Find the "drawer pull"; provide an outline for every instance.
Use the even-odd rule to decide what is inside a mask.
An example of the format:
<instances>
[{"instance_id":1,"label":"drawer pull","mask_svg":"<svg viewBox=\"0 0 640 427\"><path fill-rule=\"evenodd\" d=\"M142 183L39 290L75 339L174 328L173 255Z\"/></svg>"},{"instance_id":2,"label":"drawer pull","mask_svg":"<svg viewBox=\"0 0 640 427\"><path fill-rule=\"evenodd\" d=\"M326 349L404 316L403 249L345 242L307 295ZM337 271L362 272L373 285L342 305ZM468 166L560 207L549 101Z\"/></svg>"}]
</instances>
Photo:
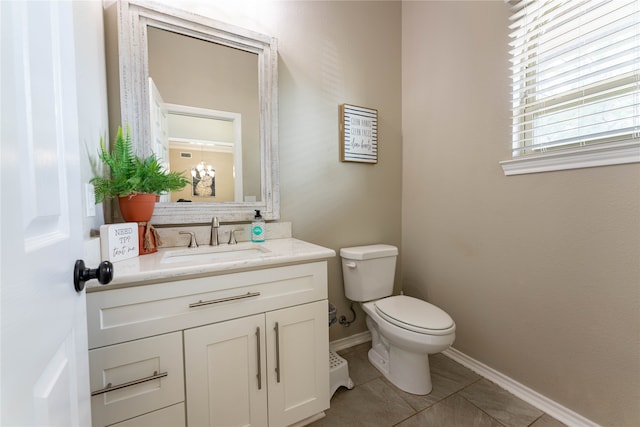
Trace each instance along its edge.
<instances>
[{"instance_id":1,"label":"drawer pull","mask_svg":"<svg viewBox=\"0 0 640 427\"><path fill-rule=\"evenodd\" d=\"M150 381L168 376L168 372L158 374L155 370L152 376L151 376L135 380L114 386L109 382L106 387L102 389L95 391L91 392L91 396L94 396L117 390Z\"/></svg>"},{"instance_id":2,"label":"drawer pull","mask_svg":"<svg viewBox=\"0 0 640 427\"><path fill-rule=\"evenodd\" d=\"M276 359L276 365L275 372L276 370L277 383L280 383L281 372L280 361L280 350L279 329L279 325L277 321L274 328L275 334Z\"/></svg>"},{"instance_id":3,"label":"drawer pull","mask_svg":"<svg viewBox=\"0 0 640 427\"><path fill-rule=\"evenodd\" d=\"M228 297L211 300L205 301L200 300L199 302L195 303L189 304L189 308L193 308L208 305L237 300L242 299L260 296L260 292L247 292L246 294Z\"/></svg>"},{"instance_id":4,"label":"drawer pull","mask_svg":"<svg viewBox=\"0 0 640 427\"><path fill-rule=\"evenodd\" d=\"M260 337L260 327L257 327L256 333L257 347L257 364L258 362L257 370L258 390L262 390L262 383L261 362L261 358Z\"/></svg>"}]
</instances>

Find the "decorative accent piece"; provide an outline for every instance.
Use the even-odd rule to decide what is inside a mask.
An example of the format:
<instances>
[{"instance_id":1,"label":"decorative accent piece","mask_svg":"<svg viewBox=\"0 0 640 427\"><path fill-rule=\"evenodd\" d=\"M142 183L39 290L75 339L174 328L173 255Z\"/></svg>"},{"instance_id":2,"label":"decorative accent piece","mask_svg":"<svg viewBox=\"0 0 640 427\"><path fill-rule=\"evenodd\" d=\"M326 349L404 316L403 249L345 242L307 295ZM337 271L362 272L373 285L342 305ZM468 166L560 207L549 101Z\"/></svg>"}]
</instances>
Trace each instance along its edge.
<instances>
[{"instance_id":1,"label":"decorative accent piece","mask_svg":"<svg viewBox=\"0 0 640 427\"><path fill-rule=\"evenodd\" d=\"M101 259L114 262L135 257L139 255L138 225L135 221L131 223L125 223L100 226Z\"/></svg>"},{"instance_id":2,"label":"decorative accent piece","mask_svg":"<svg viewBox=\"0 0 640 427\"><path fill-rule=\"evenodd\" d=\"M157 247L163 245L159 235L156 230L150 222L138 222L138 233L140 249L139 248L140 254L148 254L157 252Z\"/></svg>"},{"instance_id":3,"label":"decorative accent piece","mask_svg":"<svg viewBox=\"0 0 640 427\"><path fill-rule=\"evenodd\" d=\"M350 162L377 163L377 110L345 104L339 105L340 127L340 160L343 162Z\"/></svg>"}]
</instances>

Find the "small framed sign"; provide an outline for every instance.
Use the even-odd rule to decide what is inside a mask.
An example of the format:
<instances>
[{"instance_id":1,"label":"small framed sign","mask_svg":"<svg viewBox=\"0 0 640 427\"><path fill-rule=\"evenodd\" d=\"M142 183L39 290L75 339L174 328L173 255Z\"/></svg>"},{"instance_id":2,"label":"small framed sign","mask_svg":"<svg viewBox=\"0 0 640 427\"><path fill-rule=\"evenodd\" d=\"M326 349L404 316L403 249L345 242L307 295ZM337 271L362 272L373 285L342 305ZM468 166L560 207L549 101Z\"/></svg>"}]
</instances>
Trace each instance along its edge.
<instances>
[{"instance_id":1,"label":"small framed sign","mask_svg":"<svg viewBox=\"0 0 640 427\"><path fill-rule=\"evenodd\" d=\"M114 262L138 256L139 252L138 223L105 224L100 226L101 256L102 260L106 260Z\"/></svg>"},{"instance_id":2,"label":"small framed sign","mask_svg":"<svg viewBox=\"0 0 640 427\"><path fill-rule=\"evenodd\" d=\"M340 127L340 160L343 162L359 162L376 164L378 160L377 153L377 110L346 104L339 105Z\"/></svg>"}]
</instances>

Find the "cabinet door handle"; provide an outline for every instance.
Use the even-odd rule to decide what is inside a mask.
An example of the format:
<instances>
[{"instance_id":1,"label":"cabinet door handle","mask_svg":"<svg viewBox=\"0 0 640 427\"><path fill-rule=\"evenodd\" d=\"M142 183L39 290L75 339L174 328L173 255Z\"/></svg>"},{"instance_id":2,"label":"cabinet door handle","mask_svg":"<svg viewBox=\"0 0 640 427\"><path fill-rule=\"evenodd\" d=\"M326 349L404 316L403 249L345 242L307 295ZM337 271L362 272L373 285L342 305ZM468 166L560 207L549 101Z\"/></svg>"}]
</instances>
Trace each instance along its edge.
<instances>
[{"instance_id":1,"label":"cabinet door handle","mask_svg":"<svg viewBox=\"0 0 640 427\"><path fill-rule=\"evenodd\" d=\"M258 364L257 368L258 390L261 390L262 386L261 360L260 329L260 327L257 327L256 333L257 349L257 364Z\"/></svg>"},{"instance_id":2,"label":"cabinet door handle","mask_svg":"<svg viewBox=\"0 0 640 427\"><path fill-rule=\"evenodd\" d=\"M280 376L281 372L280 365L280 358L279 337L279 325L277 321L274 328L275 332L275 336L276 358L276 367L275 369L276 373L277 383L280 383Z\"/></svg>"},{"instance_id":3,"label":"cabinet door handle","mask_svg":"<svg viewBox=\"0 0 640 427\"><path fill-rule=\"evenodd\" d=\"M245 294L228 297L216 299L205 301L200 300L199 302L195 303L189 304L189 308L193 308L208 305L237 300L242 299L260 296L260 292L248 292Z\"/></svg>"},{"instance_id":4,"label":"cabinet door handle","mask_svg":"<svg viewBox=\"0 0 640 427\"><path fill-rule=\"evenodd\" d=\"M106 387L102 389L91 392L91 396L94 396L117 390L150 381L168 376L168 372L164 372L159 374L157 371L154 371L153 375L148 377L142 378L113 386L111 383L108 383Z\"/></svg>"}]
</instances>

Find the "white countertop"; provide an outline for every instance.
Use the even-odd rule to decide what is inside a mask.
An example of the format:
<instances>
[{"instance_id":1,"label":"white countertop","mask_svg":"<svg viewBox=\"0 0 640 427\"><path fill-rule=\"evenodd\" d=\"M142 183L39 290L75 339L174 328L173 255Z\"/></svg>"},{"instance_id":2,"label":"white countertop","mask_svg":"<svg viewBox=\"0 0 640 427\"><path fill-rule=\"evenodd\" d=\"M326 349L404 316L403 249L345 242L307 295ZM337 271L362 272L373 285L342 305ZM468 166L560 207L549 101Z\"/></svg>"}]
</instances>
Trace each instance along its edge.
<instances>
[{"instance_id":1,"label":"white countertop","mask_svg":"<svg viewBox=\"0 0 640 427\"><path fill-rule=\"evenodd\" d=\"M216 247L204 246L194 249L190 249L182 247L160 248L156 253L144 255L114 263L114 276L112 282L106 285L101 285L96 281L87 282L87 292L91 292L129 286L159 282L235 272L250 269L269 267L286 264L326 259L336 256L336 252L330 249L293 238L284 238L268 240L262 243L241 242L236 245L229 246L225 244ZM168 262L170 256L188 254L190 250L195 254L205 253L211 250L220 250L231 249L236 250L251 249L257 246L263 249L265 253L256 255L246 259L222 259L214 261L194 257L183 262L175 258Z\"/></svg>"}]
</instances>

